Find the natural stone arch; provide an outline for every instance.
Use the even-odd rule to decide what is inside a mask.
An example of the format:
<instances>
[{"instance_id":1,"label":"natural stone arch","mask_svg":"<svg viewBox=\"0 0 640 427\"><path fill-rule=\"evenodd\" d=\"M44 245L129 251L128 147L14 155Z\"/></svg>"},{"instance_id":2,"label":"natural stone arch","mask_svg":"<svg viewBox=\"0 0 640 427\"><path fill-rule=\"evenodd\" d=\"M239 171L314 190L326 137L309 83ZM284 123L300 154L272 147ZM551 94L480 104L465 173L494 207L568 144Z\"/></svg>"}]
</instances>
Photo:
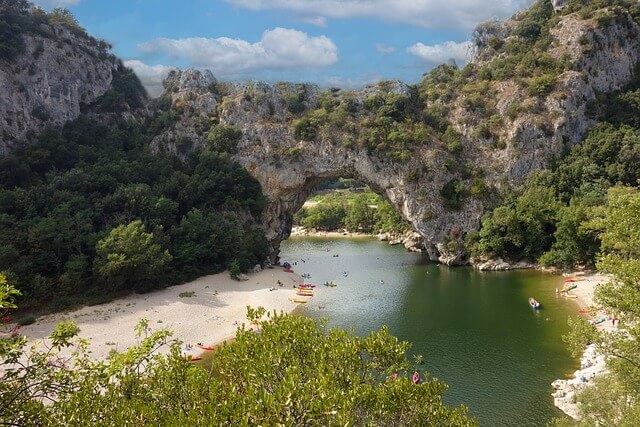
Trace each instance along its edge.
<instances>
[{"instance_id":1,"label":"natural stone arch","mask_svg":"<svg viewBox=\"0 0 640 427\"><path fill-rule=\"evenodd\" d=\"M446 248L446 241L459 240L460 236L456 230L471 230L476 228L482 213L482 205L471 198L460 211L450 211L443 209L439 193L440 185L434 181L423 187L417 183L407 182L407 172L413 163L397 164L370 155L364 150L340 147L326 147L321 144L301 142L297 145L305 155L283 158L279 156L275 158L265 153L259 154L255 146L242 151L236 158L260 183L268 201L264 216L264 224L271 247L273 259L277 255L281 241L290 236L293 215L299 210L317 185L325 181L342 177L356 179L366 184L392 204L402 216L424 239L425 249L432 260L438 260L452 264L466 262L458 246Z\"/></svg>"},{"instance_id":2,"label":"natural stone arch","mask_svg":"<svg viewBox=\"0 0 640 427\"><path fill-rule=\"evenodd\" d=\"M258 180L269 202L263 216L263 225L271 246L272 258L276 257L280 242L289 236L292 217L318 181L342 176L356 178L368 184L393 204L401 214L424 239L425 248L431 259L450 264L465 263L462 241L466 232L478 230L484 209L496 204L500 190L521 185L531 172L543 168L573 145L579 143L591 124L586 112L588 103L596 100L596 93L609 93L623 87L631 81L640 59L640 26L626 13L617 24L594 30L588 22L565 16L552 32L559 44L554 53L567 55L575 64L558 76L551 93L532 95L515 79L490 82L495 112L502 120L498 136L487 136L485 132L478 132L487 122L481 111L464 105L468 97L463 91L449 101L442 118L461 140L453 149L443 141L445 129L434 130L409 148L410 154L392 161L386 152L371 153L360 144L358 130L367 119L367 99L377 94L409 96L417 90L399 82L382 82L376 86L349 93L351 130L322 128L314 135L295 135L294 123L320 106L320 90L317 86L286 83L219 83L209 71L172 71L165 82L165 97L169 97L173 110L179 112L179 119L167 130L154 138L151 147L184 155L188 150L206 147L207 128L213 123L237 127L243 133L232 156ZM444 204L443 191L453 182L468 190L461 205L454 209ZM598 48L586 56L580 47L583 36ZM512 105L536 106L510 117L509 110ZM472 192L474 181L482 181L481 190ZM478 57L479 65L494 59ZM184 141L193 141L189 148Z\"/></svg>"},{"instance_id":3,"label":"natural stone arch","mask_svg":"<svg viewBox=\"0 0 640 427\"><path fill-rule=\"evenodd\" d=\"M215 117L220 125L231 126L241 130L242 136L233 157L259 182L267 199L267 205L263 214L263 225L270 247L270 257L273 262L277 259L280 243L290 235L293 215L300 209L312 190L322 181L342 177L355 178L365 183L395 206L401 215L424 240L424 248L431 259L449 264L466 264L461 242L465 232L477 229L484 209L483 201L469 196L458 211L445 208L440 192L444 185L456 177L456 173L443 166L446 160L451 163L455 162L453 154L446 152L435 138L423 147L413 150L412 156L403 162L393 161L383 154L373 153L350 141L344 132L321 133L310 141L303 140L295 135L292 122L318 107L320 90L317 86L286 83L275 84L255 83L221 84L208 72L188 70L172 72L165 82L166 93L184 112L179 121L169 130L154 139L153 146L158 150L165 150L180 154L179 141L184 141L185 137L194 141L194 146L206 147L206 134L198 133L199 123ZM362 91L352 93L356 120L364 116L364 99L379 92L381 88L369 88ZM301 94L303 113L293 113L287 104L290 94ZM403 95L409 88L400 82L389 82L383 90Z\"/></svg>"}]
</instances>

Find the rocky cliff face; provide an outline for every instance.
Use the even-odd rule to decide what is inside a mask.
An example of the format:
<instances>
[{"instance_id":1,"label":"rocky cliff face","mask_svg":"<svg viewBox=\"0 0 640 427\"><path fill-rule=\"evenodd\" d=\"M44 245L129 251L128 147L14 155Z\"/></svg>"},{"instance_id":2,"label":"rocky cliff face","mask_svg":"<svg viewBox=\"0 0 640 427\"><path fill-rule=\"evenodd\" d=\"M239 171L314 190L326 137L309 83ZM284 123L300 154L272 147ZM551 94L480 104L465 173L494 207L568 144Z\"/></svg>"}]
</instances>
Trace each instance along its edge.
<instances>
[{"instance_id":1,"label":"rocky cliff face","mask_svg":"<svg viewBox=\"0 0 640 427\"><path fill-rule=\"evenodd\" d=\"M462 135L463 159L449 154L432 134L402 162L394 161L354 142L354 129L367 119L366 100L376 95L409 94L408 87L398 82L336 95L340 99L349 98L349 117L339 129L323 127L312 137L302 137L294 131L292 123L307 116L299 111L311 111L319 106L320 89L311 85L249 83L237 84L221 84L209 73L190 70L173 72L166 83L166 96L182 113L176 125L156 139L156 149L180 152L187 138L189 147L205 147L208 124L231 126L243 131L234 157L259 181L269 202L264 215L264 225L275 259L281 241L289 236L293 214L300 208L315 186L324 181L340 177L356 178L366 183L389 200L424 239L424 248L432 259L449 264L461 264L467 261L462 252L462 240L465 233L478 228L481 217L490 201L481 196L467 196L459 209L446 208L441 194L444 186L456 179L469 186L472 179L455 172L455 163L461 161L474 166L491 186L498 189L523 182L530 172L547 166L550 160L581 140L591 123L586 114L588 104L596 99L596 93L616 91L629 82L640 59L640 28L625 12L602 25L591 19L582 19L574 14L563 16L551 32L555 40L549 52L553 57L571 61L572 66L558 77L554 89L542 96L530 95L524 86L514 79L492 82L488 89L495 95L498 114L503 118L499 136L507 142L505 149L496 150L493 142L478 136L479 119L466 107L464 94L455 99L447 117L452 126ZM508 37L515 24L505 21L492 36ZM509 107L517 103L530 106L517 115L508 115ZM478 67L497 59L478 54ZM562 9L564 2L555 2L556 9ZM292 99L299 103L292 109Z\"/></svg>"},{"instance_id":2,"label":"rocky cliff face","mask_svg":"<svg viewBox=\"0 0 640 427\"><path fill-rule=\"evenodd\" d=\"M47 125L52 124L60 125L79 116L82 106L92 103L106 92L111 86L113 71L118 68L119 60L108 54L106 44L89 37L79 37L64 26L42 24L38 34L24 34L26 48L24 52L11 60L0 62L0 151L1 155L16 142L26 140Z\"/></svg>"}]
</instances>

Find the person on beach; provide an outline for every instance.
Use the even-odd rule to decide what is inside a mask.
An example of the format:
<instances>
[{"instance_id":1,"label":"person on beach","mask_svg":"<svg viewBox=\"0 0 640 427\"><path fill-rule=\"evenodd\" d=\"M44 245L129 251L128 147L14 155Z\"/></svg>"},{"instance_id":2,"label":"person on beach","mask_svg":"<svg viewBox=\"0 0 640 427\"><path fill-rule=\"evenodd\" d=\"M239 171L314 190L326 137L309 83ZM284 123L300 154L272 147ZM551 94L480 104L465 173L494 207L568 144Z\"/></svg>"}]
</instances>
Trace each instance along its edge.
<instances>
[{"instance_id":1,"label":"person on beach","mask_svg":"<svg viewBox=\"0 0 640 427\"><path fill-rule=\"evenodd\" d=\"M415 371L412 376L412 380L413 384L419 384L420 382L420 376L418 372L416 371Z\"/></svg>"}]
</instances>

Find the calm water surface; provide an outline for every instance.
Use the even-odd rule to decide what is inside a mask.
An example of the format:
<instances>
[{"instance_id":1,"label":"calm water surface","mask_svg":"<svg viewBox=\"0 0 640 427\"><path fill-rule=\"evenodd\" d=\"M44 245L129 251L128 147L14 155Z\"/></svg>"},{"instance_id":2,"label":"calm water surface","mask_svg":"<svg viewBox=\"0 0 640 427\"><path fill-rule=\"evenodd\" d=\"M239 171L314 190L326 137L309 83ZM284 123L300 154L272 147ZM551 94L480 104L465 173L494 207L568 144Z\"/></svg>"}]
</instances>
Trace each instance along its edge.
<instances>
[{"instance_id":1,"label":"calm water surface","mask_svg":"<svg viewBox=\"0 0 640 427\"><path fill-rule=\"evenodd\" d=\"M555 379L563 377L577 368L577 362L571 358L561 338L568 331L567 317L577 311L574 303L556 297L554 288L562 286L562 278L534 271L500 272L479 272L467 267L450 268L429 263L424 256L408 252L403 248L368 238L347 239L343 238L293 237L282 244L281 261L297 262L296 272L312 274L311 282L320 284L326 280L335 280L339 285L333 289L319 285L312 301L299 307L300 314L318 319L327 317L330 325L354 329L360 336L387 324L391 333L414 344L411 353L422 354L425 360L424 369L450 386L444 400L451 405L465 404L483 426L540 426L561 413L553 406L550 383ZM527 302L528 296L533 296L544 305L538 313L530 309Z\"/></svg>"}]
</instances>

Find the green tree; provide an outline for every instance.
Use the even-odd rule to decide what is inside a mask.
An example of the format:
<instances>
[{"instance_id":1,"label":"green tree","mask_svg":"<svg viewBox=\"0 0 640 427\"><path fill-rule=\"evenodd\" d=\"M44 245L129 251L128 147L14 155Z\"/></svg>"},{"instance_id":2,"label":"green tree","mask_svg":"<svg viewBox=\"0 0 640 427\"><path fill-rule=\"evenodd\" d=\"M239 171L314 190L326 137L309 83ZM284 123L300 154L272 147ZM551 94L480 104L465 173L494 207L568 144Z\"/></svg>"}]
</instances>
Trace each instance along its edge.
<instances>
[{"instance_id":1,"label":"green tree","mask_svg":"<svg viewBox=\"0 0 640 427\"><path fill-rule=\"evenodd\" d=\"M302 224L306 229L315 229L327 231L337 230L343 226L346 212L342 203L336 202L330 203L321 203L308 209L307 216L303 219Z\"/></svg>"},{"instance_id":2,"label":"green tree","mask_svg":"<svg viewBox=\"0 0 640 427\"><path fill-rule=\"evenodd\" d=\"M362 193L357 195L356 195L347 208L346 215L344 219L344 224L347 230L354 232L360 231L365 232L370 232L373 230L374 222L374 208L370 207L367 193Z\"/></svg>"},{"instance_id":3,"label":"green tree","mask_svg":"<svg viewBox=\"0 0 640 427\"><path fill-rule=\"evenodd\" d=\"M377 208L374 213L375 224L374 229L376 232L391 233L401 233L409 230L410 228L409 224L404 220L396 208L388 201L381 198L377 204Z\"/></svg>"},{"instance_id":4,"label":"green tree","mask_svg":"<svg viewBox=\"0 0 640 427\"><path fill-rule=\"evenodd\" d=\"M126 225L121 225L115 228L103 239L96 244L97 257L94 264L94 268L104 281L110 284L113 289L130 288L138 290L146 290L155 285L164 272L172 258L167 249L163 251L160 245L155 243L153 234L146 232L142 221L136 220Z\"/></svg>"},{"instance_id":5,"label":"green tree","mask_svg":"<svg viewBox=\"0 0 640 427\"><path fill-rule=\"evenodd\" d=\"M548 266L552 265L559 266L566 268L571 268L578 264L587 265L591 265L599 248L599 241L596 234L585 225L589 219L589 205L582 199L574 198L569 205L560 209L558 215L557 229L554 235L555 240L550 250L544 253L539 260L542 265Z\"/></svg>"},{"instance_id":6,"label":"green tree","mask_svg":"<svg viewBox=\"0 0 640 427\"><path fill-rule=\"evenodd\" d=\"M596 382L595 386L578 395L578 402L585 402L581 406L584 425L610 425L631 426L640 424L640 403L637 398L640 394L640 313L640 220L640 189L620 186L609 189L607 196L607 203L600 216L589 223L592 228L599 230L602 243L602 252L597 266L600 271L611 274L613 278L609 283L602 285L596 290L595 299L606 311L620 319L620 326L626 333L600 331L582 319L571 320L572 331L566 338L574 354L581 354L586 343L595 343L598 351L608 357L609 374Z\"/></svg>"},{"instance_id":7,"label":"green tree","mask_svg":"<svg viewBox=\"0 0 640 427\"><path fill-rule=\"evenodd\" d=\"M238 150L237 145L242 136L242 131L236 127L218 124L212 126L207 136L207 141L211 150L215 152L235 154Z\"/></svg>"},{"instance_id":8,"label":"green tree","mask_svg":"<svg viewBox=\"0 0 640 427\"><path fill-rule=\"evenodd\" d=\"M476 424L463 407L449 408L441 402L446 385L423 374L425 381L414 385L409 377L415 368L405 356L409 344L399 341L384 329L361 338L339 329L326 330L313 320L304 317L270 314L264 319L264 309L248 309L248 321L262 332L257 334L243 326L238 331L235 341L216 350L213 364L205 369L191 365L180 355L179 344L172 344L169 354L161 354L157 350L171 342L169 333L160 331L146 335L140 345L111 357L107 366L92 365L94 369L78 380L76 391L65 393L45 410L55 426L71 419L102 425L183 425L195 422L210 425L445 425L468 426ZM140 330L147 330L148 325L142 322Z\"/></svg>"},{"instance_id":9,"label":"green tree","mask_svg":"<svg viewBox=\"0 0 640 427\"><path fill-rule=\"evenodd\" d=\"M7 59L11 59L25 50L25 44L23 38L23 34L28 25L28 12L30 5L28 1L24 0L0 0L0 58Z\"/></svg>"}]
</instances>

